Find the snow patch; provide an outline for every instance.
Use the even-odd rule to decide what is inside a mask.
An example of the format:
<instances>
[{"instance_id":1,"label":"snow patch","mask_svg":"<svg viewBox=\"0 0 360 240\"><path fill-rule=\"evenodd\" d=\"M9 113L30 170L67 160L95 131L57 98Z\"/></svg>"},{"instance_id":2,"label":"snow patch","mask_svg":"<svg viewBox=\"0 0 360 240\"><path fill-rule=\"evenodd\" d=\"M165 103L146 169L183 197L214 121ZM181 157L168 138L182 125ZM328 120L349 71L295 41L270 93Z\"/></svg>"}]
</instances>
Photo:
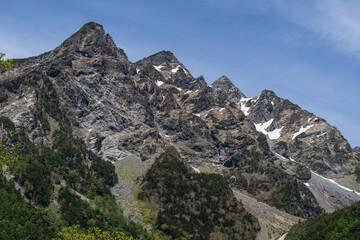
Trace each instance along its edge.
<instances>
[{"instance_id":1,"label":"snow patch","mask_svg":"<svg viewBox=\"0 0 360 240\"><path fill-rule=\"evenodd\" d=\"M279 238L277 239L280 240L285 240L285 239L287 235L287 233L286 233Z\"/></svg>"},{"instance_id":2,"label":"snow patch","mask_svg":"<svg viewBox=\"0 0 360 240\"><path fill-rule=\"evenodd\" d=\"M179 70L180 66L178 65L177 67L171 70L174 74L175 73Z\"/></svg>"},{"instance_id":3,"label":"snow patch","mask_svg":"<svg viewBox=\"0 0 360 240\"><path fill-rule=\"evenodd\" d=\"M290 159L292 162L296 162L291 156Z\"/></svg>"},{"instance_id":4,"label":"snow patch","mask_svg":"<svg viewBox=\"0 0 360 240\"><path fill-rule=\"evenodd\" d=\"M194 114L195 116L200 117L202 115L198 114Z\"/></svg>"},{"instance_id":5,"label":"snow patch","mask_svg":"<svg viewBox=\"0 0 360 240\"><path fill-rule=\"evenodd\" d=\"M177 87L175 87L178 91L182 91L182 89Z\"/></svg>"},{"instance_id":6,"label":"snow patch","mask_svg":"<svg viewBox=\"0 0 360 240\"><path fill-rule=\"evenodd\" d=\"M140 70L138 69L136 69L136 73L139 73Z\"/></svg>"},{"instance_id":7,"label":"snow patch","mask_svg":"<svg viewBox=\"0 0 360 240\"><path fill-rule=\"evenodd\" d=\"M292 139L294 139L299 135L305 132L309 129L315 125L313 124L306 127L301 127L299 131L296 133L295 132Z\"/></svg>"},{"instance_id":8,"label":"snow patch","mask_svg":"<svg viewBox=\"0 0 360 240\"><path fill-rule=\"evenodd\" d=\"M266 131L266 130L272 123L274 119L270 119L270 120L264 123L260 123L258 124L254 123L255 126L257 131L262 133L266 135L272 140L278 139L281 135L281 132L284 127L279 128L274 130L270 132Z\"/></svg>"},{"instance_id":9,"label":"snow patch","mask_svg":"<svg viewBox=\"0 0 360 240\"><path fill-rule=\"evenodd\" d=\"M319 137L326 135L325 134L327 133L325 132L319 135L316 136Z\"/></svg>"},{"instance_id":10,"label":"snow patch","mask_svg":"<svg viewBox=\"0 0 360 240\"><path fill-rule=\"evenodd\" d=\"M255 102L257 101L257 97L254 97L250 98L241 98L240 103L240 110L246 115L244 116L248 116L250 113L249 114L250 107L246 107L247 102L251 100L254 100L255 98Z\"/></svg>"},{"instance_id":11,"label":"snow patch","mask_svg":"<svg viewBox=\"0 0 360 240\"><path fill-rule=\"evenodd\" d=\"M191 90L189 90L184 93L185 94L189 94L193 91Z\"/></svg>"},{"instance_id":12,"label":"snow patch","mask_svg":"<svg viewBox=\"0 0 360 240\"><path fill-rule=\"evenodd\" d=\"M272 100L271 102L272 106L274 106L274 102Z\"/></svg>"},{"instance_id":13,"label":"snow patch","mask_svg":"<svg viewBox=\"0 0 360 240\"><path fill-rule=\"evenodd\" d=\"M220 108L219 110L220 114L225 108Z\"/></svg>"},{"instance_id":14,"label":"snow patch","mask_svg":"<svg viewBox=\"0 0 360 240\"><path fill-rule=\"evenodd\" d=\"M162 68L164 67L161 65L158 66L154 65L153 66L157 71L161 71L161 67Z\"/></svg>"},{"instance_id":15,"label":"snow patch","mask_svg":"<svg viewBox=\"0 0 360 240\"><path fill-rule=\"evenodd\" d=\"M160 87L160 86L164 84L164 82L162 81L156 81L156 85Z\"/></svg>"},{"instance_id":16,"label":"snow patch","mask_svg":"<svg viewBox=\"0 0 360 240\"><path fill-rule=\"evenodd\" d=\"M288 159L283 156L279 154L274 151L273 153L274 153L276 157L282 159L280 160L284 160L288 161L290 159Z\"/></svg>"},{"instance_id":17,"label":"snow patch","mask_svg":"<svg viewBox=\"0 0 360 240\"><path fill-rule=\"evenodd\" d=\"M310 118L309 117L308 122L310 122L312 118Z\"/></svg>"},{"instance_id":18,"label":"snow patch","mask_svg":"<svg viewBox=\"0 0 360 240\"><path fill-rule=\"evenodd\" d=\"M268 132L265 129L269 127L272 123L274 119L270 119L270 120L264 123L260 123L258 124L254 123L255 126L257 131L262 133L266 135L267 135Z\"/></svg>"},{"instance_id":19,"label":"snow patch","mask_svg":"<svg viewBox=\"0 0 360 240\"><path fill-rule=\"evenodd\" d=\"M196 173L201 173L201 171L197 168L192 166L192 167Z\"/></svg>"},{"instance_id":20,"label":"snow patch","mask_svg":"<svg viewBox=\"0 0 360 240\"><path fill-rule=\"evenodd\" d=\"M252 98L242 98L240 101L240 107L241 111L246 115L244 116L248 116L249 114L250 107L246 107L246 103Z\"/></svg>"},{"instance_id":21,"label":"snow patch","mask_svg":"<svg viewBox=\"0 0 360 240\"><path fill-rule=\"evenodd\" d=\"M283 127L276 129L270 132L268 132L268 137L272 140L278 139L281 135L281 132L284 127Z\"/></svg>"},{"instance_id":22,"label":"snow patch","mask_svg":"<svg viewBox=\"0 0 360 240\"><path fill-rule=\"evenodd\" d=\"M310 184L308 183L304 183L305 186L310 187Z\"/></svg>"}]
</instances>

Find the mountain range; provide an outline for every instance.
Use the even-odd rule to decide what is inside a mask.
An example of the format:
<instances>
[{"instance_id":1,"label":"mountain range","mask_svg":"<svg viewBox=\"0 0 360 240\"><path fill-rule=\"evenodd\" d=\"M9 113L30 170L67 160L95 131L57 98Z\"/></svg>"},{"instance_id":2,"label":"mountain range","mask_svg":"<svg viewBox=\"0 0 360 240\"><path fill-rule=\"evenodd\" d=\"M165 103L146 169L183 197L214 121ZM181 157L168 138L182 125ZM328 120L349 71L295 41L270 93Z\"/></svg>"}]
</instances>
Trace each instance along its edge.
<instances>
[{"instance_id":1,"label":"mountain range","mask_svg":"<svg viewBox=\"0 0 360 240\"><path fill-rule=\"evenodd\" d=\"M248 98L224 75L208 86L203 76L193 77L188 69L169 51L162 51L134 63L129 61L124 51L116 46L110 35L97 23L89 22L55 49L37 56L24 59L14 59L14 68L0 71L0 138L7 147L19 149L19 160L4 171L7 181L20 191L19 200L31 203L31 207L50 219L47 224L53 235L64 226L80 225L81 230L96 226L107 231L120 231L137 238L162 239L276 239L289 230L291 226L305 220L349 206L360 200L360 147L352 148L338 130L323 119L278 96L272 90L264 90L259 97ZM9 188L4 180L2 188Z\"/></svg>"}]
</instances>

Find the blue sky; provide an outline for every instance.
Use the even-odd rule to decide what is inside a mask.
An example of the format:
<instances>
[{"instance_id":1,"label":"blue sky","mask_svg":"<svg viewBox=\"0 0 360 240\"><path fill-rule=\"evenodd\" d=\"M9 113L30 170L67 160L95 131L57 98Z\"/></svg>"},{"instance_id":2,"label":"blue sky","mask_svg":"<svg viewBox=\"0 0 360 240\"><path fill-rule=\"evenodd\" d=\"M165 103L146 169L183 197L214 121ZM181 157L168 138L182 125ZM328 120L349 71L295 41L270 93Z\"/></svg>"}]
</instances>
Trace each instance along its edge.
<instances>
[{"instance_id":1,"label":"blue sky","mask_svg":"<svg viewBox=\"0 0 360 240\"><path fill-rule=\"evenodd\" d=\"M259 95L264 88L274 90L278 96L288 99L305 109L323 118L339 129L352 146L360 146L360 14L360 0L315 0L311 1L291 0L195 0L172 1L156 0L100 1L89 0L33 1L16 0L18 1L2 1L1 6L2 23L0 27L0 51L7 52L7 57L19 58L37 55L54 48L87 22L94 21L103 25L106 32L110 33L118 46L123 48L132 62L162 50L171 50L194 76L204 75L206 80L210 84L222 75L228 76L240 90L250 97Z\"/></svg>"}]
</instances>

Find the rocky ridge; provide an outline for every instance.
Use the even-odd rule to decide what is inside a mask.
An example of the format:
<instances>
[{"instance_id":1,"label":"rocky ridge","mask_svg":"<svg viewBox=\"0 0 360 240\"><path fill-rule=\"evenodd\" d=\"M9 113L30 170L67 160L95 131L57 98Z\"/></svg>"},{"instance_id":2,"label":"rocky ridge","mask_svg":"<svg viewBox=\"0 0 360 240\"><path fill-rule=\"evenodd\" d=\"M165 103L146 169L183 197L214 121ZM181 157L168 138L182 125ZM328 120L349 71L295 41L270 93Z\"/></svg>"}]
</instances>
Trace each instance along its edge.
<instances>
[{"instance_id":1,"label":"rocky ridge","mask_svg":"<svg viewBox=\"0 0 360 240\"><path fill-rule=\"evenodd\" d=\"M56 95L60 100L60 105L70 120L74 135L84 140L88 148L98 155L116 165L121 180L113 192L122 206L134 220L142 221L143 216L134 200L134 192L138 186L137 178L142 177L158 155L170 146L174 146L180 153L197 171L222 174L228 178L231 185L262 201L302 217L310 217L322 212L313 196L302 183L308 181L311 176L310 170L339 180L348 186L352 183L359 157L359 148L352 149L337 129L291 102L280 98L272 91L264 90L259 98L248 98L224 75L208 87L202 76L195 78L171 52L163 51L134 63L130 62L123 50L117 47L101 25L92 22L85 25L58 47L51 51L15 64L15 68L0 74L0 88L6 95L5 101L0 102L0 115L8 117L14 122L16 128L24 130L39 149L53 144L53 133L58 127L59 122L50 113L52 109L38 109L41 96ZM281 191L291 185L295 192L301 192L300 197L294 197L285 207L279 199L283 198ZM36 85L37 79L48 79L48 85L41 87ZM1 140L8 134L0 128ZM38 117L37 112L43 113L42 118Z\"/></svg>"}]
</instances>

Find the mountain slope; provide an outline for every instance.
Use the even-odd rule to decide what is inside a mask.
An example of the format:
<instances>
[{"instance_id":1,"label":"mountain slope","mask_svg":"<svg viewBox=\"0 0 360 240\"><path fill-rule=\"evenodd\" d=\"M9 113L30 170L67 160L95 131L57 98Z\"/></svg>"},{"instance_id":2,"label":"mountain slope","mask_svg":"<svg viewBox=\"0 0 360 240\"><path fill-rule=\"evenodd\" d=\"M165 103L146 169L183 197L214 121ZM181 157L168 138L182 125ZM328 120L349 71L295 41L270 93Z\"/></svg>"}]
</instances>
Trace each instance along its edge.
<instances>
[{"instance_id":1,"label":"mountain slope","mask_svg":"<svg viewBox=\"0 0 360 240\"><path fill-rule=\"evenodd\" d=\"M338 210L331 214L321 215L316 217L294 226L290 230L285 239L288 240L294 239L298 240L305 239L311 240L312 239L316 240L327 239L335 239L333 240L342 239L358 239L360 235L360 222L359 218L360 212L360 203L355 203L354 205Z\"/></svg>"},{"instance_id":2,"label":"mountain slope","mask_svg":"<svg viewBox=\"0 0 360 240\"><path fill-rule=\"evenodd\" d=\"M178 239L182 237L189 239L254 239L259 228L259 225L255 218L245 211L241 203L237 201L227 183L221 175L213 174L196 173L180 156L175 148L171 148L162 153L143 178L141 190L138 194L138 198L151 204L154 208L159 210L154 211L154 228L160 230L173 239Z\"/></svg>"},{"instance_id":3,"label":"mountain slope","mask_svg":"<svg viewBox=\"0 0 360 240\"><path fill-rule=\"evenodd\" d=\"M225 75L208 87L202 76L195 78L171 52L162 51L134 63L130 62L123 50L117 47L101 25L92 22L87 24L53 50L38 56L18 61L13 69L2 72L0 76L0 89L3 95L0 105L0 116L5 116L13 121L16 132L22 132L12 139L12 144L22 144L25 157L11 172L22 187L26 188L29 199L46 207L59 200L66 207L67 201L59 199L59 192L55 191L59 186L70 187L70 193L79 194L90 200L90 206L99 199L111 198L111 205L116 199L126 215L139 222L146 221L146 213L135 199L137 193L157 162L158 157L170 147L174 147L187 162L199 172L221 174L232 187L270 205L296 216L310 218L323 212L318 203L326 193L312 190L319 185L311 184L312 172L318 172L356 189L356 177L359 155L357 149L352 149L338 131L327 123L288 101L280 98L270 91L264 91L259 98L247 98ZM356 197L344 203L336 193L333 201L342 203L337 205L330 203L330 208L341 207L353 203ZM0 141L12 135L3 125L0 129ZM156 198L158 188L143 189L151 199ZM31 172L38 168L43 170L44 179L40 178ZM36 186L44 186L46 191L39 190ZM47 193L37 199L37 193ZM163 174L173 174L163 169ZM104 206L103 211L108 214L108 209ZM60 196L71 196L66 192ZM149 226L164 230L160 226ZM190 236L196 233L186 232ZM194 185L200 184L200 179Z\"/></svg>"}]
</instances>

